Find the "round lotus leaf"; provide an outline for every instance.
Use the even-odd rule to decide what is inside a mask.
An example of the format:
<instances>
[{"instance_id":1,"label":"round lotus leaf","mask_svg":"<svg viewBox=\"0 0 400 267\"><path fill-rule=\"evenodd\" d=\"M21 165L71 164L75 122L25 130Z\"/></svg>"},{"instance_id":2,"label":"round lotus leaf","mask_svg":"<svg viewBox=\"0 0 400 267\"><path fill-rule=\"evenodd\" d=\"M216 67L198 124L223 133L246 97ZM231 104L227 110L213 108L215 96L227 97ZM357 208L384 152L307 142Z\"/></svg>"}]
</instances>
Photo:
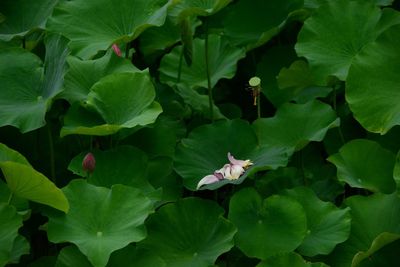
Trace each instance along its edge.
<instances>
[{"instance_id":1,"label":"round lotus leaf","mask_svg":"<svg viewBox=\"0 0 400 267\"><path fill-rule=\"evenodd\" d=\"M311 101L305 104L298 104L288 103L281 106L278 110L273 118L262 118L257 120L253 123L253 127L259 139L261 144L278 146L290 148L296 150L300 150L311 141L322 141L329 129L339 125L339 121L334 111L330 106L319 101Z\"/></svg>"},{"instance_id":2,"label":"round lotus leaf","mask_svg":"<svg viewBox=\"0 0 400 267\"><path fill-rule=\"evenodd\" d=\"M132 242L137 242L146 237L146 231L144 225L144 221L152 211L152 201L143 195L140 190L130 187L122 185L114 185L109 189L88 184L85 180L79 179L70 182L63 190L70 203L70 211L67 215L53 214L49 214L48 233L49 240L55 243L70 242L76 245L79 249L95 267L105 267L112 252L122 248Z\"/></svg>"},{"instance_id":3,"label":"round lotus leaf","mask_svg":"<svg viewBox=\"0 0 400 267\"><path fill-rule=\"evenodd\" d=\"M225 211L214 202L197 198L187 198L179 200L175 203L163 206L145 222L148 230L148 235L146 239L139 243L139 246L154 252L165 261L167 267L182 267L186 266L197 267L204 267L213 265L218 256L230 250L234 245L233 238L236 232L236 227L222 216Z\"/></svg>"},{"instance_id":4,"label":"round lotus leaf","mask_svg":"<svg viewBox=\"0 0 400 267\"><path fill-rule=\"evenodd\" d=\"M301 244L307 232L307 221L305 212L302 206L296 201L286 196L275 195L263 200L259 194L252 188L246 188L234 194L229 205L229 219L238 227L238 232L235 237L235 244L249 257L255 257L261 259L265 259L278 254L291 252Z\"/></svg>"},{"instance_id":5,"label":"round lotus leaf","mask_svg":"<svg viewBox=\"0 0 400 267\"><path fill-rule=\"evenodd\" d=\"M318 8L305 22L299 34L297 43L295 47L298 55L307 59L314 74L318 81L322 82L326 82L327 77L331 75L335 76L341 80L346 80L350 66L355 58L362 50L366 45L374 41L384 30L393 25L400 23L400 16L392 9L382 10L370 2L358 1L339 0L337 1L327 1Z\"/></svg>"},{"instance_id":6,"label":"round lotus leaf","mask_svg":"<svg viewBox=\"0 0 400 267\"><path fill-rule=\"evenodd\" d=\"M205 186L202 188L213 189L218 188L228 183L239 184L249 175L261 170L274 169L286 165L290 153L286 148L263 146L259 146L257 138L251 126L246 122L242 120L232 120L230 121L219 121L212 124L201 126L193 130L187 138L181 140L177 148L174 159L174 166L178 174L182 176L185 186L191 190L195 190L199 181L207 175L213 174L215 170L221 169L225 164L229 163L227 156L229 151L236 159L246 160L250 159L253 163L243 175L238 180L230 180L224 179L219 182Z\"/></svg>"},{"instance_id":7,"label":"round lotus leaf","mask_svg":"<svg viewBox=\"0 0 400 267\"><path fill-rule=\"evenodd\" d=\"M329 254L337 244L344 242L348 237L350 233L351 219L349 208L341 209L338 208L330 202L324 202L319 199L312 190L306 187L296 187L285 192L286 195L293 198L301 204L306 212L307 220L307 234L298 250L302 255L311 257L321 254Z\"/></svg>"},{"instance_id":8,"label":"round lotus leaf","mask_svg":"<svg viewBox=\"0 0 400 267\"><path fill-rule=\"evenodd\" d=\"M3 14L4 21L0 20L0 40L8 41L17 36L22 36L31 30L36 28L43 27L47 19L51 14L55 5L57 4L58 0L37 0L33 1L17 0L2 0L0 3L0 18Z\"/></svg>"},{"instance_id":9,"label":"round lotus leaf","mask_svg":"<svg viewBox=\"0 0 400 267\"><path fill-rule=\"evenodd\" d=\"M385 263L376 266L394 266L398 263L391 264L388 257L375 252L384 246L393 242L397 239L400 234L400 226L398 222L400 221L400 199L396 192L390 195L380 194L378 193L367 197L365 196L355 196L348 198L345 202L346 206L350 207L352 219L351 226L351 232L348 240L338 245L333 252L329 255L327 263L331 266L340 267L356 266L363 260L365 255L371 256L374 261ZM398 259L397 254L394 258ZM370 262L367 258L365 261Z\"/></svg>"},{"instance_id":10,"label":"round lotus leaf","mask_svg":"<svg viewBox=\"0 0 400 267\"><path fill-rule=\"evenodd\" d=\"M3 87L0 91L0 126L11 125L17 127L24 133L41 127L45 125L45 116L46 112L51 105L53 97L62 91L62 86L64 74L66 70L65 62L68 52L67 46L68 40L62 36L51 34L45 39L46 47L46 56L43 68L42 61L35 55L21 48L0 49L0 54L0 83Z\"/></svg>"},{"instance_id":11,"label":"round lotus leaf","mask_svg":"<svg viewBox=\"0 0 400 267\"><path fill-rule=\"evenodd\" d=\"M337 174L339 181L346 182L352 187L363 188L376 192L389 193L393 192L396 188L396 185L393 176L393 171L395 164L395 155L390 151L383 148L377 143L373 141L362 139L357 139L349 142L339 149L339 153L333 155L328 158L328 161L332 162L337 168Z\"/></svg>"},{"instance_id":12,"label":"round lotus leaf","mask_svg":"<svg viewBox=\"0 0 400 267\"><path fill-rule=\"evenodd\" d=\"M106 50L114 43L131 41L138 37L146 28L153 26L161 26L165 20L169 1L165 0L76 0L72 1L61 1L54 10L52 17L48 21L47 26L48 30L61 33L71 40L70 46L73 54L81 58L87 59L92 57L100 50Z\"/></svg>"},{"instance_id":13,"label":"round lotus leaf","mask_svg":"<svg viewBox=\"0 0 400 267\"><path fill-rule=\"evenodd\" d=\"M366 46L359 55L354 58L349 73L346 85L346 100L355 117L366 130L376 133L385 134L393 127L400 124L400 112L398 92L398 86L400 82L400 78L397 74L400 64L400 49L399 45L400 39L400 25L392 27L386 31L374 42Z\"/></svg>"},{"instance_id":14,"label":"round lotus leaf","mask_svg":"<svg viewBox=\"0 0 400 267\"><path fill-rule=\"evenodd\" d=\"M88 98L83 107L78 105L73 105L67 114L64 121L64 125L61 131L61 136L65 136L71 134L98 135L107 135L115 133L124 128L132 128L141 125L143 126L154 122L162 110L160 105L154 101L155 95L155 90L153 85L147 72L128 73L113 73L101 79L91 87Z\"/></svg>"}]
</instances>

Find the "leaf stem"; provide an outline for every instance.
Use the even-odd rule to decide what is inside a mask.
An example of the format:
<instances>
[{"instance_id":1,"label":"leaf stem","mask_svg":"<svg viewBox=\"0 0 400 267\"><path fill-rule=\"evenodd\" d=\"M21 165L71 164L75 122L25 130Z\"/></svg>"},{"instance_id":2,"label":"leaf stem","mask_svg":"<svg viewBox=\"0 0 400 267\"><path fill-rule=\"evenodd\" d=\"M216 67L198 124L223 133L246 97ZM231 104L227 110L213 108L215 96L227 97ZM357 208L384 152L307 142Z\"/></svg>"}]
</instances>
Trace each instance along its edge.
<instances>
[{"instance_id":1,"label":"leaf stem","mask_svg":"<svg viewBox=\"0 0 400 267\"><path fill-rule=\"evenodd\" d=\"M52 133L52 130L50 125L48 122L47 127L47 129L49 145L50 164L51 177L50 177L53 182L55 182L55 162L54 145Z\"/></svg>"},{"instance_id":2,"label":"leaf stem","mask_svg":"<svg viewBox=\"0 0 400 267\"><path fill-rule=\"evenodd\" d=\"M13 192L10 192L10 195L8 199L7 204L10 205L13 197Z\"/></svg>"},{"instance_id":3,"label":"leaf stem","mask_svg":"<svg viewBox=\"0 0 400 267\"><path fill-rule=\"evenodd\" d=\"M209 66L209 61L208 42L208 21L206 17L205 20L205 63L207 80L208 92L209 98L210 116L212 123L214 120L213 101L213 97L211 84L211 80Z\"/></svg>"},{"instance_id":4,"label":"leaf stem","mask_svg":"<svg viewBox=\"0 0 400 267\"><path fill-rule=\"evenodd\" d=\"M183 57L184 53L184 48L182 43L182 48L180 56L178 68L177 83L180 83L182 68Z\"/></svg>"},{"instance_id":5,"label":"leaf stem","mask_svg":"<svg viewBox=\"0 0 400 267\"><path fill-rule=\"evenodd\" d=\"M260 99L261 89L259 86L257 89L257 118L260 119L261 117L261 108L260 101L261 103Z\"/></svg>"},{"instance_id":6,"label":"leaf stem","mask_svg":"<svg viewBox=\"0 0 400 267\"><path fill-rule=\"evenodd\" d=\"M128 43L130 42L126 43L125 54L125 58L128 59L129 59L129 55L130 43Z\"/></svg>"},{"instance_id":7,"label":"leaf stem","mask_svg":"<svg viewBox=\"0 0 400 267\"><path fill-rule=\"evenodd\" d=\"M335 84L333 87L333 107L336 114L337 114L337 94L336 89L337 91L337 87ZM338 126L338 131L340 138L342 142L342 144L345 144L346 143L341 129L341 125Z\"/></svg>"}]
</instances>

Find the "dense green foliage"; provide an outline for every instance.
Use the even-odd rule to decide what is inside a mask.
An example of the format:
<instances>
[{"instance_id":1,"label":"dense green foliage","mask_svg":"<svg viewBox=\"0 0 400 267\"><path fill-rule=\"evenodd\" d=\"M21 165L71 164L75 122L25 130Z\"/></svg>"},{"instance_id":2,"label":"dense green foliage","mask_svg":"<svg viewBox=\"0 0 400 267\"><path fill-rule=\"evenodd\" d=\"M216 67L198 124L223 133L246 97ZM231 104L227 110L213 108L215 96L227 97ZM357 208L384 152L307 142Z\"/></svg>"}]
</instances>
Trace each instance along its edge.
<instances>
[{"instance_id":1,"label":"dense green foliage","mask_svg":"<svg viewBox=\"0 0 400 267\"><path fill-rule=\"evenodd\" d=\"M0 0L0 266L81 267L298 267L316 266L348 267L397 266L400 247L400 75L400 1L387 0Z\"/></svg>"}]
</instances>

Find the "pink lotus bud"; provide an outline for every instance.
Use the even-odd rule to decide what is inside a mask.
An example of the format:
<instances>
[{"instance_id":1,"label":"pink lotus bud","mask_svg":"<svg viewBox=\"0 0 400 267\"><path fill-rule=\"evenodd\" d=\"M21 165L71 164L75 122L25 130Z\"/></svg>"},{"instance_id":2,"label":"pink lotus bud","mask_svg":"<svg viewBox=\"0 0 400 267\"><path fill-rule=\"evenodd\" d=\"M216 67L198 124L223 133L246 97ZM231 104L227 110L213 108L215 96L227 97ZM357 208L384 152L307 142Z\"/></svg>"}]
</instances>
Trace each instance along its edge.
<instances>
[{"instance_id":1,"label":"pink lotus bud","mask_svg":"<svg viewBox=\"0 0 400 267\"><path fill-rule=\"evenodd\" d=\"M95 170L96 164L95 158L93 154L89 152L90 153L87 153L82 162L82 169L87 172L90 173L91 173Z\"/></svg>"},{"instance_id":2,"label":"pink lotus bud","mask_svg":"<svg viewBox=\"0 0 400 267\"><path fill-rule=\"evenodd\" d=\"M112 48L117 56L121 57L122 55L122 53L118 45L117 44L113 44L112 47Z\"/></svg>"}]
</instances>

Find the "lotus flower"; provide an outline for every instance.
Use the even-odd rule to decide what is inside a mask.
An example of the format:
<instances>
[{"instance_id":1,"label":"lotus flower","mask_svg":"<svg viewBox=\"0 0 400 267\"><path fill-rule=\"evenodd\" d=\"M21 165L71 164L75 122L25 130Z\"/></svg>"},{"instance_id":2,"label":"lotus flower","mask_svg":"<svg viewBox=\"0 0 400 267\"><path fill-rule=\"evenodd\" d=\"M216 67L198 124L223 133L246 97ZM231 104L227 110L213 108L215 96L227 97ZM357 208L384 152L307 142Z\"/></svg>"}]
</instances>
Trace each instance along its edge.
<instances>
[{"instance_id":1,"label":"lotus flower","mask_svg":"<svg viewBox=\"0 0 400 267\"><path fill-rule=\"evenodd\" d=\"M87 153L82 162L82 167L83 171L85 171L89 173L92 173L94 170L96 166L96 163L95 158L93 154L89 152L90 153Z\"/></svg>"},{"instance_id":2,"label":"lotus flower","mask_svg":"<svg viewBox=\"0 0 400 267\"><path fill-rule=\"evenodd\" d=\"M238 160L233 157L229 151L228 153L228 158L230 163L224 165L221 169L214 171L214 173L210 175L207 175L200 180L197 186L197 189L204 185L214 183L224 179L231 180L235 180L239 178L245 171L248 168L253 164L249 159L247 160Z\"/></svg>"}]
</instances>

